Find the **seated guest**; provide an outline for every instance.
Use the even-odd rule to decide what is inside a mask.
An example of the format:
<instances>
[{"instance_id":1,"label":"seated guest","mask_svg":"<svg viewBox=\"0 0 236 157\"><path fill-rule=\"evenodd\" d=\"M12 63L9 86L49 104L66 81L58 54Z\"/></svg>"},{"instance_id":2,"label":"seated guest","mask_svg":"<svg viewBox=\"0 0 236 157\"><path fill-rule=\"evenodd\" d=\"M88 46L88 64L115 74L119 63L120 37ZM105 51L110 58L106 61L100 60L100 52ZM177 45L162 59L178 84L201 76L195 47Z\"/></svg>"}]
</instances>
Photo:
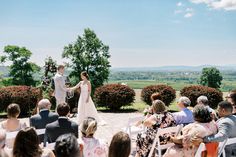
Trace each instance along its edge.
<instances>
[{"instance_id":1,"label":"seated guest","mask_svg":"<svg viewBox=\"0 0 236 157\"><path fill-rule=\"evenodd\" d=\"M189 98L185 97L180 97L177 103L177 105L181 111L179 112L177 112L173 113L173 115L177 125L182 124L187 124L192 123L194 122L193 115L192 111L187 108L189 105L190 107L191 102Z\"/></svg>"},{"instance_id":2,"label":"seated guest","mask_svg":"<svg viewBox=\"0 0 236 157\"><path fill-rule=\"evenodd\" d=\"M47 125L46 124L46 129L45 134L44 145L47 142L51 143L56 141L57 138L61 135L69 133L73 133L77 138L78 136L78 124L68 119L68 117L70 113L70 108L68 104L64 103L57 105L57 112L59 116L58 120L54 122Z\"/></svg>"},{"instance_id":3,"label":"seated guest","mask_svg":"<svg viewBox=\"0 0 236 157\"><path fill-rule=\"evenodd\" d=\"M236 114L236 90L234 90L230 91L231 92L227 95L229 96L226 96L227 102L228 100L229 104L230 102L233 107L233 112L232 112L235 116Z\"/></svg>"},{"instance_id":4,"label":"seated guest","mask_svg":"<svg viewBox=\"0 0 236 157\"><path fill-rule=\"evenodd\" d=\"M18 104L10 104L7 108L7 113L8 119L2 122L1 124L1 128L6 130L7 132L11 132L18 131L26 127L26 124L17 119L20 114L20 108Z\"/></svg>"},{"instance_id":5,"label":"seated guest","mask_svg":"<svg viewBox=\"0 0 236 157\"><path fill-rule=\"evenodd\" d=\"M0 157L5 156L3 155L8 155L8 157L11 153L10 149L5 146L6 140L6 131L2 129L0 129L0 150L1 152Z\"/></svg>"},{"instance_id":6,"label":"seated guest","mask_svg":"<svg viewBox=\"0 0 236 157\"><path fill-rule=\"evenodd\" d=\"M38 137L34 128L30 127L20 130L16 137L13 149L13 157L55 157L52 151L48 149L42 149L39 145L40 142Z\"/></svg>"},{"instance_id":7,"label":"seated guest","mask_svg":"<svg viewBox=\"0 0 236 157\"><path fill-rule=\"evenodd\" d=\"M144 115L144 119L137 122L134 127L138 127L142 126L142 124L143 120L147 119L149 117L153 114L152 111L152 107L148 106L150 107L145 108L144 112L143 110ZM158 93L153 93L150 98L151 98L151 102L154 102L156 100L162 100L162 98L160 94Z\"/></svg>"},{"instance_id":8,"label":"seated guest","mask_svg":"<svg viewBox=\"0 0 236 157\"><path fill-rule=\"evenodd\" d=\"M174 119L171 113L168 112L167 113L165 104L160 100L155 100L153 103L152 107L152 111L153 115L143 121L143 125L147 127L147 131L143 133L138 134L136 144L137 154L136 152L136 157L140 157L138 156L144 157L148 156L149 153L156 134L159 128L164 128L169 127L176 126L175 120ZM163 137L161 142L163 143L168 141L167 140L168 136L164 137Z\"/></svg>"},{"instance_id":9,"label":"seated guest","mask_svg":"<svg viewBox=\"0 0 236 157\"><path fill-rule=\"evenodd\" d=\"M56 157L82 157L82 152L81 154L79 143L78 145L77 138L72 134L65 134L60 136L59 136L56 141L55 146L54 148Z\"/></svg>"},{"instance_id":10,"label":"seated guest","mask_svg":"<svg viewBox=\"0 0 236 157\"><path fill-rule=\"evenodd\" d=\"M220 119L217 122L218 127L219 129L217 134L216 132L216 134L204 137L203 140L200 138L195 139L195 142L199 143L203 142L207 143L208 142L221 142L228 138L232 138L236 137L236 116L232 115L232 110L233 110L232 106L229 102L223 101L218 104L218 111ZM231 157L232 156L231 154L234 147L235 149L235 143L234 145L230 145L225 147L226 155L227 157Z\"/></svg>"},{"instance_id":11,"label":"seated guest","mask_svg":"<svg viewBox=\"0 0 236 157\"><path fill-rule=\"evenodd\" d=\"M19 119L18 121L18 117L20 114L20 108L18 104L10 104L7 108L7 113L8 119L2 122L0 126L0 128L4 129L8 132L11 132L18 131L26 127L26 124L22 122ZM6 141L6 145L8 148L12 148L13 147L14 139L11 139Z\"/></svg>"},{"instance_id":12,"label":"seated guest","mask_svg":"<svg viewBox=\"0 0 236 157\"><path fill-rule=\"evenodd\" d=\"M83 156L86 157L91 157L89 156L96 157L107 157L108 153L108 147L106 143L104 141L94 138L94 135L97 129L97 122L94 118L90 117L89 117L85 119L80 126L80 130L82 138L83 144L84 142L83 151Z\"/></svg>"},{"instance_id":13,"label":"seated guest","mask_svg":"<svg viewBox=\"0 0 236 157\"><path fill-rule=\"evenodd\" d=\"M50 113L51 104L49 100L47 99L41 99L43 100L39 101L38 106L39 110L39 114L37 114L31 117L30 120L30 126L34 127L36 129L42 129L46 127L46 125L55 121L58 120L58 114L51 112ZM40 141L43 142L43 139L44 135L40 135L39 138L40 136Z\"/></svg>"},{"instance_id":14,"label":"seated guest","mask_svg":"<svg viewBox=\"0 0 236 157\"><path fill-rule=\"evenodd\" d=\"M202 137L208 136L217 132L217 126L215 122L213 121L209 111L208 110L204 105L197 105L194 107L193 114L195 122L190 124L186 126L182 129L182 135L180 135L176 137L172 137L171 139L176 145L169 148L167 150L163 157L194 157L196 152L198 148L198 146L193 146L195 145L191 142L193 137L196 136Z\"/></svg>"},{"instance_id":15,"label":"seated guest","mask_svg":"<svg viewBox=\"0 0 236 157\"><path fill-rule=\"evenodd\" d=\"M161 93L153 93L151 96L151 100L152 102L156 100L162 100L162 98L160 94Z\"/></svg>"},{"instance_id":16,"label":"seated guest","mask_svg":"<svg viewBox=\"0 0 236 157\"><path fill-rule=\"evenodd\" d=\"M129 157L131 150L131 140L128 134L123 132L119 132L115 134L112 139L109 149L109 153L108 157Z\"/></svg>"},{"instance_id":17,"label":"seated guest","mask_svg":"<svg viewBox=\"0 0 236 157\"><path fill-rule=\"evenodd\" d=\"M217 119L217 115L214 109L213 109L209 106L209 102L207 97L205 96L200 96L199 98L198 96L197 103L198 104L203 105L207 107L208 111L211 113L213 120L216 120Z\"/></svg>"}]
</instances>

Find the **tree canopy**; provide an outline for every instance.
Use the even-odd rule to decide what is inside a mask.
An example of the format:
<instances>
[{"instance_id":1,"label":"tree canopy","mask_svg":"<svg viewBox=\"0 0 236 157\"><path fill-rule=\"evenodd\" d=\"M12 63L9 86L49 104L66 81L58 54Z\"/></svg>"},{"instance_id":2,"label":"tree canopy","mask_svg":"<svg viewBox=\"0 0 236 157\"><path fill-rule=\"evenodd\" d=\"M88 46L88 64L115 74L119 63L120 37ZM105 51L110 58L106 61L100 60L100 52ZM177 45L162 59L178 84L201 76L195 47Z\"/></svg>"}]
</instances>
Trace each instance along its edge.
<instances>
[{"instance_id":1,"label":"tree canopy","mask_svg":"<svg viewBox=\"0 0 236 157\"><path fill-rule=\"evenodd\" d=\"M31 85L35 86L36 82L33 77L34 73L40 70L40 67L35 64L36 63L29 62L29 60L32 54L29 50L24 47L21 47L13 45L8 45L4 47L4 51L5 55L1 56L0 57L0 61L1 63L5 63L7 61L11 61L12 64L10 66L10 74L11 80L13 85L26 85L30 86Z\"/></svg>"},{"instance_id":2,"label":"tree canopy","mask_svg":"<svg viewBox=\"0 0 236 157\"><path fill-rule=\"evenodd\" d=\"M202 73L200 79L200 84L206 86L214 88L220 88L221 84L221 82L223 79L221 72L216 68L214 67L209 67L207 68L203 68Z\"/></svg>"},{"instance_id":3,"label":"tree canopy","mask_svg":"<svg viewBox=\"0 0 236 157\"><path fill-rule=\"evenodd\" d=\"M94 92L94 89L100 86L108 79L109 75L110 62L109 61L110 56L109 51L109 47L102 42L93 31L89 29L85 29L84 32L83 36L78 36L76 41L75 42L64 47L64 51L62 55L63 59L64 58L70 59L70 63L68 64L72 71L69 76L72 77L74 82L73 83L77 83L80 79L80 73L83 71L87 71L90 77L91 82L93 90Z\"/></svg>"}]
</instances>

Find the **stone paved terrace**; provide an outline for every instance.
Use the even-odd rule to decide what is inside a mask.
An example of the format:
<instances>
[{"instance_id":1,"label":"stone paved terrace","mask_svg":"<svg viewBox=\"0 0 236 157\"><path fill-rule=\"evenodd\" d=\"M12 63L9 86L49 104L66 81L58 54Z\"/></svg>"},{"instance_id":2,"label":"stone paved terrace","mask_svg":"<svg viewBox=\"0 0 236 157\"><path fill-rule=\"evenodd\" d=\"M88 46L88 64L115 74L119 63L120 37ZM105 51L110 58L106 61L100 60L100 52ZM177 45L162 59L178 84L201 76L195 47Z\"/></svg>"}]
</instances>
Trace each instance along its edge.
<instances>
[{"instance_id":1,"label":"stone paved terrace","mask_svg":"<svg viewBox=\"0 0 236 157\"><path fill-rule=\"evenodd\" d=\"M113 136L113 135L119 131L122 131L122 128L124 128L127 126L128 120L129 118L141 116L142 114L137 112L129 113L105 113L99 112L99 116L105 121L106 121L107 125L102 126L98 126L98 129L95 135L95 137L106 140L109 144L111 140ZM20 119L23 121L29 126L29 118L22 118L24 119ZM134 140L132 140L132 148L133 150L135 145ZM72 118L72 120L76 122L76 118ZM3 119L0 120L1 122Z\"/></svg>"}]
</instances>

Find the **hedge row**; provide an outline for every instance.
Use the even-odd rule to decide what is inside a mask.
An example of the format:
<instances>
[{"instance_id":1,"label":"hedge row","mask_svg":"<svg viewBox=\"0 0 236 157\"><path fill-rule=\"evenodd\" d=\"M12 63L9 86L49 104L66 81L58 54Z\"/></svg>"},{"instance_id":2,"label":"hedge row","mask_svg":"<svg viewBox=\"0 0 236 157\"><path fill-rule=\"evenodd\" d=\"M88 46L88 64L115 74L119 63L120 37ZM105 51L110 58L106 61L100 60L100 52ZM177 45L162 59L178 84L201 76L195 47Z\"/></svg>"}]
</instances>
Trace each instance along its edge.
<instances>
[{"instance_id":1,"label":"hedge row","mask_svg":"<svg viewBox=\"0 0 236 157\"><path fill-rule=\"evenodd\" d=\"M207 96L207 97L209 101L209 106L215 109L217 107L218 103L222 101L223 99L223 93L220 91L214 88L210 88L210 87L195 85L197 86L191 86L185 87L180 91L180 95L188 97L191 101L191 106L193 107L195 106L197 102L197 98L202 95Z\"/></svg>"},{"instance_id":2,"label":"hedge row","mask_svg":"<svg viewBox=\"0 0 236 157\"><path fill-rule=\"evenodd\" d=\"M129 87L125 85L115 84L109 84L100 87L96 89L94 95L94 99L97 105L100 106L104 106L109 108L112 110L117 110L121 108L119 107L130 105L134 102L135 98L135 94L134 90Z\"/></svg>"},{"instance_id":3,"label":"hedge row","mask_svg":"<svg viewBox=\"0 0 236 157\"><path fill-rule=\"evenodd\" d=\"M34 109L38 101L43 97L40 89L32 87L24 86L10 86L8 87L0 88L0 112L6 111L7 106L11 103L16 103L20 105L22 116L27 114ZM100 106L104 106L109 108L112 110L117 110L124 106L130 105L134 102L135 98L135 94L134 90L129 87L125 85L117 84L107 84L96 89L94 95L94 100L96 105ZM203 86L189 86L183 88L180 92L181 96L185 96L189 97L192 103L191 106L196 106L196 101L199 96L204 95L208 97L210 104L211 108L216 108L218 103L223 100L223 93L216 89ZM168 106L176 97L176 91L171 87L167 85L154 85L150 86L144 87L141 93L141 98L146 104L151 105L151 95L158 92L161 96L163 102ZM71 106L71 110L77 106L78 101L79 97L79 94L76 90L74 98L68 100L69 105ZM55 98L51 96L50 98L51 102L55 105Z\"/></svg>"},{"instance_id":4,"label":"hedge row","mask_svg":"<svg viewBox=\"0 0 236 157\"><path fill-rule=\"evenodd\" d=\"M152 86L148 86L144 88L143 89L141 93L141 97L143 101L147 103L149 105L153 104L152 103L151 99L151 95L155 93L159 93L161 95L162 99L162 101L166 104L164 105L169 106L172 101L176 98L176 91L171 87L167 85L150 85Z\"/></svg>"},{"instance_id":5,"label":"hedge row","mask_svg":"<svg viewBox=\"0 0 236 157\"><path fill-rule=\"evenodd\" d=\"M18 103L21 109L21 115L27 115L29 112L30 111L34 109L37 103L42 97L42 93L40 89L38 88L31 87L27 86L7 86L9 87L0 88L0 110L1 112L5 112L7 108L8 105L12 103Z\"/></svg>"}]
</instances>

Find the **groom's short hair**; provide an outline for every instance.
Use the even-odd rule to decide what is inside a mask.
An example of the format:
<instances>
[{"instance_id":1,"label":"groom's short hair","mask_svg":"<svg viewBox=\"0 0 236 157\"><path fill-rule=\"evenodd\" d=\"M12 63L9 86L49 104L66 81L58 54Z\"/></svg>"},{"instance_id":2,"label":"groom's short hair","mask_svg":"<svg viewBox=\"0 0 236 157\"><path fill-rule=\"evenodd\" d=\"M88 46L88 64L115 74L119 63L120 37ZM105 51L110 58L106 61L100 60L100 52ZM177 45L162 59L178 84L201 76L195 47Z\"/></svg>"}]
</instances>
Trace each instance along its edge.
<instances>
[{"instance_id":1,"label":"groom's short hair","mask_svg":"<svg viewBox=\"0 0 236 157\"><path fill-rule=\"evenodd\" d=\"M70 111L70 106L66 103L62 103L58 105L57 108L57 112L59 116L67 116Z\"/></svg>"},{"instance_id":2,"label":"groom's short hair","mask_svg":"<svg viewBox=\"0 0 236 157\"><path fill-rule=\"evenodd\" d=\"M57 69L57 70L64 69L66 67L63 65L59 65Z\"/></svg>"}]
</instances>

